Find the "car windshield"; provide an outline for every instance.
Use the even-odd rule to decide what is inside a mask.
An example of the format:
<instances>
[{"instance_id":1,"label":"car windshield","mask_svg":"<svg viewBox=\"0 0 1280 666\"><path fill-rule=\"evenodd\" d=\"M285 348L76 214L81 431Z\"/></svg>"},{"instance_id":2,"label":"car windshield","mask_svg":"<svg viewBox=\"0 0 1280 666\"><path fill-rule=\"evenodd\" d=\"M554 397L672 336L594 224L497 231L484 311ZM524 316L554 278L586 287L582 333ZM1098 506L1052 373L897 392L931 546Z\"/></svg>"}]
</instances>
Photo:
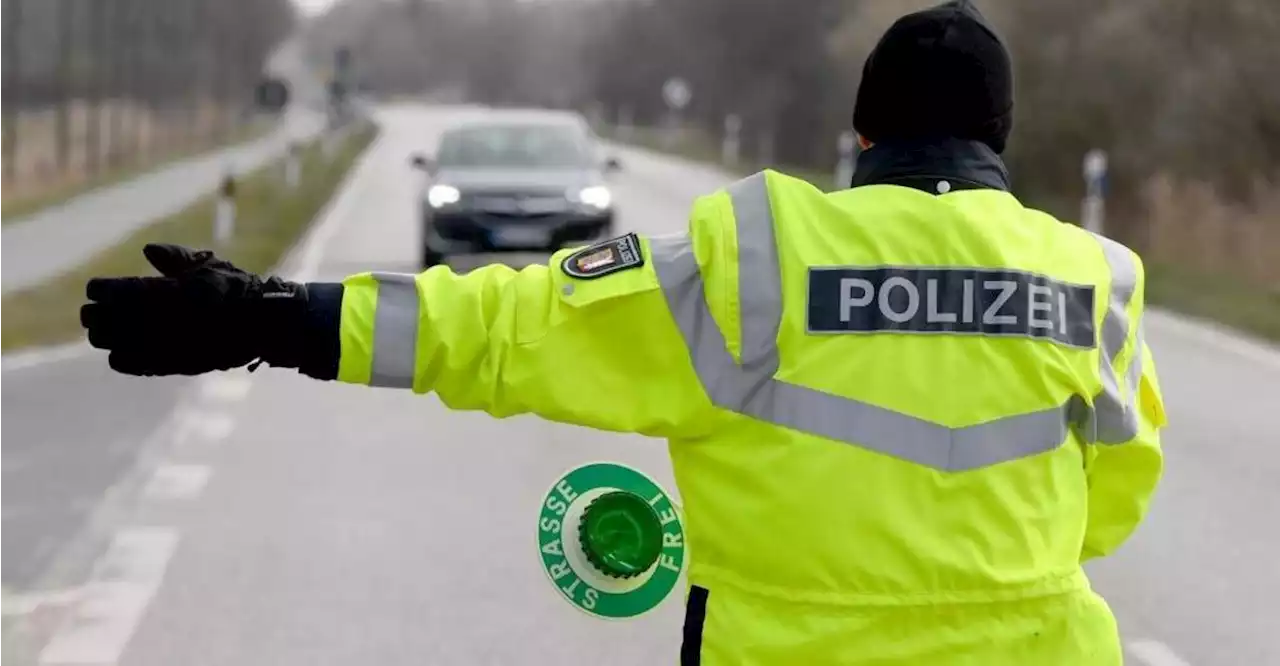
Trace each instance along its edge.
<instances>
[{"instance_id":1,"label":"car windshield","mask_svg":"<svg viewBox=\"0 0 1280 666\"><path fill-rule=\"evenodd\" d=\"M591 152L581 132L575 127L548 125L506 125L457 129L446 133L441 140L437 159L440 166L462 168L504 167L517 168L580 168L589 164Z\"/></svg>"}]
</instances>

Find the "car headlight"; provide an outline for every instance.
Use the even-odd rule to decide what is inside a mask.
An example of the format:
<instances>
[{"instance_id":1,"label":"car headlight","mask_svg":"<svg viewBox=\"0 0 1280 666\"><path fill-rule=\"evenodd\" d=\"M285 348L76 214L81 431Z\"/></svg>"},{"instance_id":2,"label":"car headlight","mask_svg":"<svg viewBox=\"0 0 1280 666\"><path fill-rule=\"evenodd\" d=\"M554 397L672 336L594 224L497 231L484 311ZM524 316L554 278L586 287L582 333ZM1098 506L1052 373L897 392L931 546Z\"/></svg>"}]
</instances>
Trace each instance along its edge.
<instances>
[{"instance_id":1,"label":"car headlight","mask_svg":"<svg viewBox=\"0 0 1280 666\"><path fill-rule=\"evenodd\" d=\"M460 192L457 188L447 185L434 185L428 190L427 197L428 203L434 208L440 208L444 206L457 203L460 199Z\"/></svg>"},{"instance_id":2,"label":"car headlight","mask_svg":"<svg viewBox=\"0 0 1280 666\"><path fill-rule=\"evenodd\" d=\"M605 186L592 186L584 188L577 192L574 198L577 202L589 207L601 210L607 209L611 206L612 199L610 191Z\"/></svg>"}]
</instances>

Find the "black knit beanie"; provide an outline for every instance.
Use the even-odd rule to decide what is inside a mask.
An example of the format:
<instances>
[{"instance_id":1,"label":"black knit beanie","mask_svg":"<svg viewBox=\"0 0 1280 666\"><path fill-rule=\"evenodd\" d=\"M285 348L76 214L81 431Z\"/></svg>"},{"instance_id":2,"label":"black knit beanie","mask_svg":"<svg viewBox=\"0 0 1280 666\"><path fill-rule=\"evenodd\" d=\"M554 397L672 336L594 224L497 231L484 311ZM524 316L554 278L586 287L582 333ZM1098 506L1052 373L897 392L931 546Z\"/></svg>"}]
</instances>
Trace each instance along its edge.
<instances>
[{"instance_id":1,"label":"black knit beanie","mask_svg":"<svg viewBox=\"0 0 1280 666\"><path fill-rule=\"evenodd\" d=\"M958 0L905 16L895 22L877 44L865 63L853 115L853 129L872 142L921 141L955 138L986 142L996 153L1002 153L1012 126L1013 89L1011 60L1004 44L969 0Z\"/></svg>"}]
</instances>

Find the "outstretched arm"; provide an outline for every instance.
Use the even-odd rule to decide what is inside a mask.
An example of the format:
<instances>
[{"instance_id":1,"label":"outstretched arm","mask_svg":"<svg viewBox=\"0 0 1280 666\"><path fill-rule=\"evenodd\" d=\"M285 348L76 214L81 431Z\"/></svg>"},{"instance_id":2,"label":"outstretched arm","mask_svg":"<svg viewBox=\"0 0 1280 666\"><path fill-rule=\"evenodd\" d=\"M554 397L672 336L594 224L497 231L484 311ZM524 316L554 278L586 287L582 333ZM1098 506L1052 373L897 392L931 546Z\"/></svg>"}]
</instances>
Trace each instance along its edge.
<instances>
[{"instance_id":1,"label":"outstretched arm","mask_svg":"<svg viewBox=\"0 0 1280 666\"><path fill-rule=\"evenodd\" d=\"M250 274L208 252L167 245L148 245L143 252L161 276L93 279L80 315L92 345L110 351L109 364L120 373L148 376L198 374L262 364L295 369L313 378L435 392L451 408L483 410L499 417L529 412L553 420L605 429L668 437L689 437L705 431L716 413L695 374L690 356L668 306L654 266L689 253L688 239L674 238L655 243L633 234L584 249L557 253L548 264L518 271L496 264L461 276L441 266L417 275L362 273L338 283L299 284Z\"/></svg>"},{"instance_id":2,"label":"outstretched arm","mask_svg":"<svg viewBox=\"0 0 1280 666\"><path fill-rule=\"evenodd\" d=\"M456 409L482 410L499 417L531 412L551 420L599 428L667 437L687 435L705 425L712 408L696 376L683 341L671 315L653 265L653 249L646 238L630 235L583 250L558 252L547 264L517 270L493 264L459 276L443 265L419 274L364 273L349 277L339 285L312 285L314 322L327 326L336 357L324 365L340 381L437 393L445 404Z\"/></svg>"}]
</instances>

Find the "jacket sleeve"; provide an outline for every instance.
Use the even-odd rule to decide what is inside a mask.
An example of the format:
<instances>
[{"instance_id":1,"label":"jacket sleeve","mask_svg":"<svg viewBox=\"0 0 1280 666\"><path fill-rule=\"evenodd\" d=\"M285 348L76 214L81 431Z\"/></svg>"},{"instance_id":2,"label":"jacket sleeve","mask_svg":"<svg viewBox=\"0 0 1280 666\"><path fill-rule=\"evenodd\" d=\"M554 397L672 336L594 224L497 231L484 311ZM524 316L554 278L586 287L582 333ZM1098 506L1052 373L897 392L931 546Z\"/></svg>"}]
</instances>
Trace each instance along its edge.
<instances>
[{"instance_id":1,"label":"jacket sleeve","mask_svg":"<svg viewBox=\"0 0 1280 666\"><path fill-rule=\"evenodd\" d=\"M565 262L596 256L568 250L556 253L548 264L516 269L494 264L460 275L441 265L416 275L367 273L352 276L343 281L337 378L344 382L410 389L418 393L434 392L453 409L481 410L498 417L530 413L555 421L608 430L671 438L696 436L706 426L712 407L696 375L688 351L670 311L656 271L652 240L631 234L642 263L597 275L575 277L566 272Z\"/></svg>"},{"instance_id":2,"label":"jacket sleeve","mask_svg":"<svg viewBox=\"0 0 1280 666\"><path fill-rule=\"evenodd\" d=\"M1086 446L1086 467L1088 482L1088 518L1081 557L1081 562L1111 554L1128 539L1145 516L1162 473L1163 465L1160 432L1167 422L1152 352L1145 344L1142 321L1144 291L1141 264L1136 258L1138 279L1128 312L1129 329L1124 346L1113 364L1113 374L1122 393L1112 397L1100 396L1099 401L1112 400L1111 408L1098 404L1099 420L1107 419L1106 413L1114 414L1120 425L1100 429L1100 438Z\"/></svg>"}]
</instances>

